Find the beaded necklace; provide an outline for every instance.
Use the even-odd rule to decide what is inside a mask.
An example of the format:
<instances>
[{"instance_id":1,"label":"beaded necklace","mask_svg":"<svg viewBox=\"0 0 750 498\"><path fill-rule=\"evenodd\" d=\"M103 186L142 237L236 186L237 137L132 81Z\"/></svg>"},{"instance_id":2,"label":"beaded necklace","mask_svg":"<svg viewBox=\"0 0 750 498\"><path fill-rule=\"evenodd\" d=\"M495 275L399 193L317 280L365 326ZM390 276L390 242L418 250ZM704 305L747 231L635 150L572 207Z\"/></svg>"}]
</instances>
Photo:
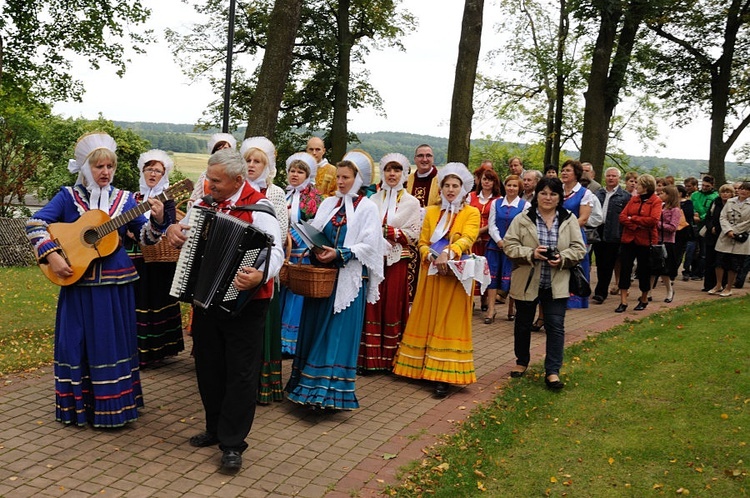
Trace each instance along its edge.
<instances>
[{"instance_id":1,"label":"beaded necklace","mask_svg":"<svg viewBox=\"0 0 750 498\"><path fill-rule=\"evenodd\" d=\"M335 214L331 220L331 222L334 226L339 227L346 224L347 218L345 209L339 209L339 211ZM355 210L363 197L363 196L359 195L353 202L352 204ZM338 206L343 207L343 197L339 202Z\"/></svg>"}]
</instances>

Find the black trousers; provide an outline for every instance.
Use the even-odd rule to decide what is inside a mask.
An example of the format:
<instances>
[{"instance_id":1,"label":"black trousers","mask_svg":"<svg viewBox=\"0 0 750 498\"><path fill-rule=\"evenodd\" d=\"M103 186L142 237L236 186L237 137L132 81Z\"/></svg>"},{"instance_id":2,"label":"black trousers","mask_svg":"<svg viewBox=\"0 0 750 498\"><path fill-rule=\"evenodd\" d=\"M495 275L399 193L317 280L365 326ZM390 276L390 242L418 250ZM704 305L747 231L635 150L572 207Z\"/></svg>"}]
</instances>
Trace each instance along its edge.
<instances>
[{"instance_id":1,"label":"black trousers","mask_svg":"<svg viewBox=\"0 0 750 498\"><path fill-rule=\"evenodd\" d=\"M608 290L612 279L614 269L620 253L620 242L598 242L593 245L594 254L596 259L597 277L597 284L593 294L606 299L609 294Z\"/></svg>"},{"instance_id":2,"label":"black trousers","mask_svg":"<svg viewBox=\"0 0 750 498\"><path fill-rule=\"evenodd\" d=\"M621 244L621 261L619 284L618 286L620 290L628 290L631 285L631 277L634 261L637 261L637 266L636 273L639 285L639 290L643 293L648 292L651 288L651 276L649 256L649 246L643 246L632 243Z\"/></svg>"},{"instance_id":3,"label":"black trousers","mask_svg":"<svg viewBox=\"0 0 750 498\"><path fill-rule=\"evenodd\" d=\"M199 390L206 417L206 431L217 436L222 450L230 449L244 451L248 446L245 440L250 431L254 418L262 357L264 331L269 299L251 300L239 316L233 318L222 311L194 309L192 331L196 372Z\"/></svg>"}]
</instances>

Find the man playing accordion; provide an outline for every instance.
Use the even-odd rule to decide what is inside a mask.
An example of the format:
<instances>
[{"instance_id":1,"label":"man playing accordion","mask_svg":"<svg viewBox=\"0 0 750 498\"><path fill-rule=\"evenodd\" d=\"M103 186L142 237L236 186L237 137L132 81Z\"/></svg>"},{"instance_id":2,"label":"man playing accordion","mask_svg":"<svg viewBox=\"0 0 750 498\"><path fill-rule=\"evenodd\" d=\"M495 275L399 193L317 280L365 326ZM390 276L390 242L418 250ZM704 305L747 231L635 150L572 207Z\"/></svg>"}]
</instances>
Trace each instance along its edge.
<instances>
[{"instance_id":1,"label":"man playing accordion","mask_svg":"<svg viewBox=\"0 0 750 498\"><path fill-rule=\"evenodd\" d=\"M205 431L190 438L190 445L198 447L218 445L222 452L221 467L234 472L242 466L242 453L248 446L245 440L250 431L254 417L262 351L263 335L267 310L273 291L273 280L281 267L284 258L279 224L274 216L263 211L243 210L242 206L267 204L273 210L271 203L247 182L247 164L235 150L223 149L210 156L206 173L208 188L207 196L196 202L195 206L209 207L239 218L272 237L273 243L269 256L268 271L264 278L264 270L246 266L240 267L235 276L232 284L240 291L258 288L247 303L238 314L231 314L217 306L208 308L194 307L192 330L197 381L206 417ZM184 225L171 225L167 232L168 241L175 247L181 247L189 238L183 231L191 227Z\"/></svg>"}]
</instances>

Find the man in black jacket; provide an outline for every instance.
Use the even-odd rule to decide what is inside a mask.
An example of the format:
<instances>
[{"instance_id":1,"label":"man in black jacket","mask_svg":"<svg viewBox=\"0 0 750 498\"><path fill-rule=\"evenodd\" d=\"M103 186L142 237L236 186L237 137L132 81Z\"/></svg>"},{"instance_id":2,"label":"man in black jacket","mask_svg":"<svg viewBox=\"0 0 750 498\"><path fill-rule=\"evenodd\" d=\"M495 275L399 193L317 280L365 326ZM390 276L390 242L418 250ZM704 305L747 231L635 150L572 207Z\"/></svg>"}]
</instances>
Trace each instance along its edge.
<instances>
[{"instance_id":1,"label":"man in black jacket","mask_svg":"<svg viewBox=\"0 0 750 498\"><path fill-rule=\"evenodd\" d=\"M610 167L605 172L605 186L595 193L602 206L604 221L598 228L600 241L593 244L598 280L591 300L598 304L603 303L608 294L608 288L612 278L612 274L619 257L621 229L619 221L619 215L632 196L619 186L621 171L615 167Z\"/></svg>"}]
</instances>

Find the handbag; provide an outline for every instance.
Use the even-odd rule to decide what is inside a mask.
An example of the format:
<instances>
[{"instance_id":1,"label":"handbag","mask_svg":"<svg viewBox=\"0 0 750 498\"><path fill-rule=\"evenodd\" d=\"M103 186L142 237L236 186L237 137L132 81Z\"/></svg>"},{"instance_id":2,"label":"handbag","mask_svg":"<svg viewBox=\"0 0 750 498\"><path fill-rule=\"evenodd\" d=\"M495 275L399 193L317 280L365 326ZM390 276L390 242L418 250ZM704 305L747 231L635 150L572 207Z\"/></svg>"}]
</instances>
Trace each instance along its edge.
<instances>
[{"instance_id":1,"label":"handbag","mask_svg":"<svg viewBox=\"0 0 750 498\"><path fill-rule=\"evenodd\" d=\"M586 235L586 239L587 244L597 243L602 241L599 232L598 227L584 226L584 231Z\"/></svg>"},{"instance_id":2,"label":"handbag","mask_svg":"<svg viewBox=\"0 0 750 498\"><path fill-rule=\"evenodd\" d=\"M666 263L667 253L666 246L663 244L652 244L649 249L649 265L652 275L664 275L667 271L667 261Z\"/></svg>"},{"instance_id":3,"label":"handbag","mask_svg":"<svg viewBox=\"0 0 750 498\"><path fill-rule=\"evenodd\" d=\"M656 275L658 276L667 274L667 252L666 247L663 242L664 238L663 221L663 212L662 215L662 225L660 243L651 245L649 249L649 267L652 275Z\"/></svg>"},{"instance_id":4,"label":"handbag","mask_svg":"<svg viewBox=\"0 0 750 498\"><path fill-rule=\"evenodd\" d=\"M733 237L736 242L743 243L748 240L750 234L747 232L740 232L742 233L737 233L733 235Z\"/></svg>"},{"instance_id":5,"label":"handbag","mask_svg":"<svg viewBox=\"0 0 750 498\"><path fill-rule=\"evenodd\" d=\"M591 294L591 289L590 284L586 277L583 269L580 264L577 264L570 268L569 289L570 294L581 297L589 297Z\"/></svg>"}]
</instances>

